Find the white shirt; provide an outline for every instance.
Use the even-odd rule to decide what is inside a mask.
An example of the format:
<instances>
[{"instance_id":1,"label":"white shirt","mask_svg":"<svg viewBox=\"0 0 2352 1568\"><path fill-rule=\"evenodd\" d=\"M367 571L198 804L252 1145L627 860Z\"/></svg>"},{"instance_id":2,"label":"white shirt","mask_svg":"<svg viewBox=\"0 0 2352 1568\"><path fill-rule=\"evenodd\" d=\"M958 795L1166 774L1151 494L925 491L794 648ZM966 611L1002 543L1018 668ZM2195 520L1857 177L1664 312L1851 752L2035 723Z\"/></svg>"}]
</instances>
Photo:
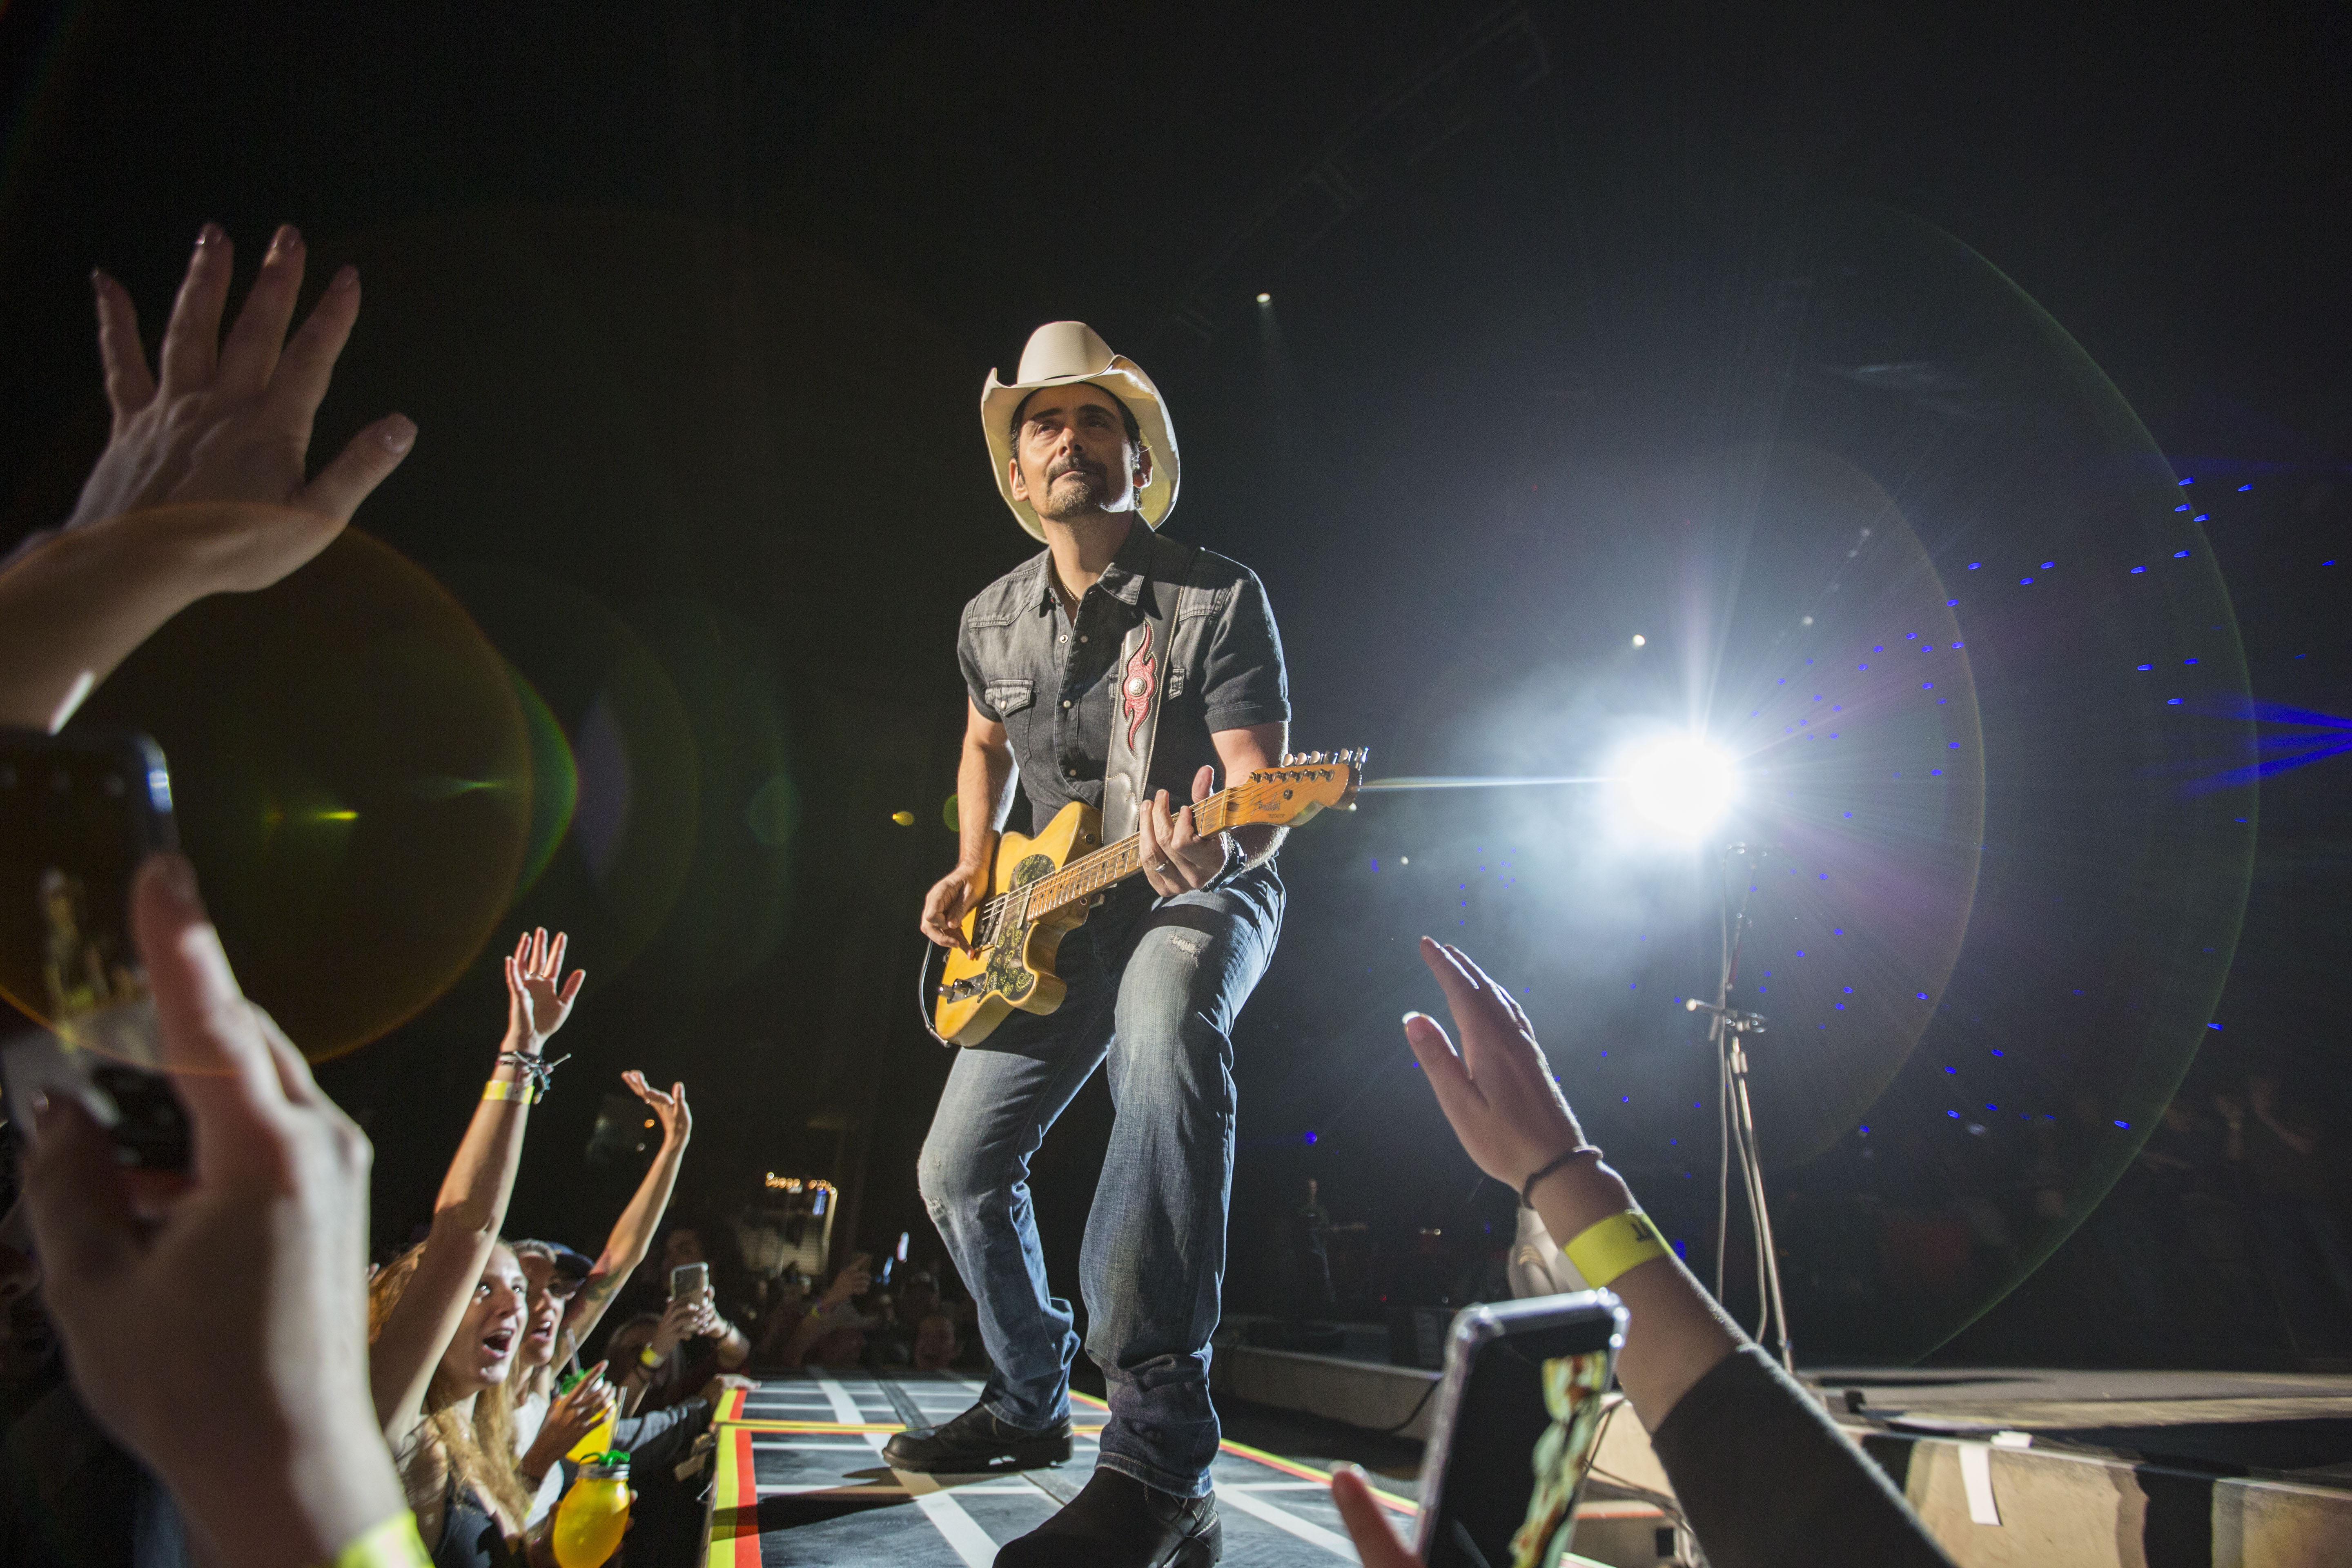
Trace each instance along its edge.
<instances>
[{"instance_id":1,"label":"white shirt","mask_svg":"<svg viewBox=\"0 0 2352 1568\"><path fill-rule=\"evenodd\" d=\"M512 1413L516 1456L519 1460L529 1449L543 1426L552 1404L551 1394L531 1394L515 1404ZM551 1465L534 1495L525 1523L526 1530L551 1514L563 1492L563 1470L560 1460Z\"/></svg>"}]
</instances>

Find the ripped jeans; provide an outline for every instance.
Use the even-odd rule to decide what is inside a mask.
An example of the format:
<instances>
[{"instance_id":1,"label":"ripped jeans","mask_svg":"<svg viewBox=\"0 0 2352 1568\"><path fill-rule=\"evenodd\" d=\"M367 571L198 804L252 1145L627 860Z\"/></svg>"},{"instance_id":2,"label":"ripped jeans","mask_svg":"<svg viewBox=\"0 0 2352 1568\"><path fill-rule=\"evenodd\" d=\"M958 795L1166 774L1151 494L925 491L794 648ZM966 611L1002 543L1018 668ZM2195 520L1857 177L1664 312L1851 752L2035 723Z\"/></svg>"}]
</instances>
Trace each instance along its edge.
<instances>
[{"instance_id":1,"label":"ripped jeans","mask_svg":"<svg viewBox=\"0 0 2352 1568\"><path fill-rule=\"evenodd\" d=\"M1061 1007L1047 1016L1015 1013L980 1047L959 1050L919 1161L926 1206L977 1307L982 1339L993 1366L982 1403L1003 1422L1035 1431L1068 1415L1068 1367L1079 1345L1070 1304L1049 1291L1027 1182L1030 1156L1098 1064L1105 1063L1117 1114L1084 1235L1080 1284L1089 1320L1085 1348L1105 1374L1112 1414L1100 1440L1100 1463L1155 1488L1187 1497L1205 1494L1221 1433L1209 1394L1210 1341L1219 1321L1235 1122L1231 1026L1272 957L1285 892L1270 863L1223 887L1151 903L1115 900L1063 940L1055 968L1069 987Z\"/></svg>"}]
</instances>

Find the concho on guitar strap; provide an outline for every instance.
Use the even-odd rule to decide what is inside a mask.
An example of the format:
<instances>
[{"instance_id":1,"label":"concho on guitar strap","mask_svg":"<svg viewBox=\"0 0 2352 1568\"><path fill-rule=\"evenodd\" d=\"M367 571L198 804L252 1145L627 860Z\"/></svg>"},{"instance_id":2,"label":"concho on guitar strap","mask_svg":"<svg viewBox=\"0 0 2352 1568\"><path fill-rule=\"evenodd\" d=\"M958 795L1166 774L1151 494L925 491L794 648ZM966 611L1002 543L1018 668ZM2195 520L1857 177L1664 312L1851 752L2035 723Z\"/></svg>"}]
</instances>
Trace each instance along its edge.
<instances>
[{"instance_id":1,"label":"concho on guitar strap","mask_svg":"<svg viewBox=\"0 0 2352 1568\"><path fill-rule=\"evenodd\" d=\"M1136 831L1139 814L1150 786L1151 761L1179 604L1201 552L1195 546L1176 581L1163 582L1147 572L1138 600L1145 618L1122 638L1117 667L1118 684L1108 747L1101 816L1102 843L1117 844Z\"/></svg>"}]
</instances>

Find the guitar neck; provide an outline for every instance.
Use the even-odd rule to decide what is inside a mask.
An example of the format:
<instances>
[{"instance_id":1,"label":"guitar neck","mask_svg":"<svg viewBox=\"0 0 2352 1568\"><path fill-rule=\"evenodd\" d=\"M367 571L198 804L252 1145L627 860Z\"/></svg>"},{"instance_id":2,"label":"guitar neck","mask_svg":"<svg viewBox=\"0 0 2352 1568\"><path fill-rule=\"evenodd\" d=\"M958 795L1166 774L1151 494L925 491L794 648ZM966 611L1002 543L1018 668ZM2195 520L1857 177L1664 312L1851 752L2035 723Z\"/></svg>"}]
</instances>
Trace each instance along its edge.
<instances>
[{"instance_id":1,"label":"guitar neck","mask_svg":"<svg viewBox=\"0 0 2352 1568\"><path fill-rule=\"evenodd\" d=\"M1059 870L1028 886L1027 915L1033 920L1053 910L1087 898L1141 870L1139 839L1132 835L1071 862ZM1203 837L1222 832L1234 825L1234 790L1229 786L1193 805L1196 830Z\"/></svg>"}]
</instances>

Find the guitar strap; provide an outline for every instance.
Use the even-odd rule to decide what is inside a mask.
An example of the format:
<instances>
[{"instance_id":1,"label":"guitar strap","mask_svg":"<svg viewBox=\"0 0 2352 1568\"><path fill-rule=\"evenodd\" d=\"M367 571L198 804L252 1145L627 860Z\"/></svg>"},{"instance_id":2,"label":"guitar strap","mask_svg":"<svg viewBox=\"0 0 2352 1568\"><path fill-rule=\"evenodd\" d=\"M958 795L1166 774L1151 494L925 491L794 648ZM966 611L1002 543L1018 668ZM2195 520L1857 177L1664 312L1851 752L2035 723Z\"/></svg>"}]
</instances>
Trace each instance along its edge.
<instances>
[{"instance_id":1,"label":"guitar strap","mask_svg":"<svg viewBox=\"0 0 2352 1568\"><path fill-rule=\"evenodd\" d=\"M1199 560L1200 547L1194 546L1176 581L1164 582L1147 570L1138 601L1144 618L1122 638L1117 668L1118 685L1108 754L1101 818L1103 844L1116 844L1134 833L1150 784L1151 762L1179 605Z\"/></svg>"}]
</instances>

